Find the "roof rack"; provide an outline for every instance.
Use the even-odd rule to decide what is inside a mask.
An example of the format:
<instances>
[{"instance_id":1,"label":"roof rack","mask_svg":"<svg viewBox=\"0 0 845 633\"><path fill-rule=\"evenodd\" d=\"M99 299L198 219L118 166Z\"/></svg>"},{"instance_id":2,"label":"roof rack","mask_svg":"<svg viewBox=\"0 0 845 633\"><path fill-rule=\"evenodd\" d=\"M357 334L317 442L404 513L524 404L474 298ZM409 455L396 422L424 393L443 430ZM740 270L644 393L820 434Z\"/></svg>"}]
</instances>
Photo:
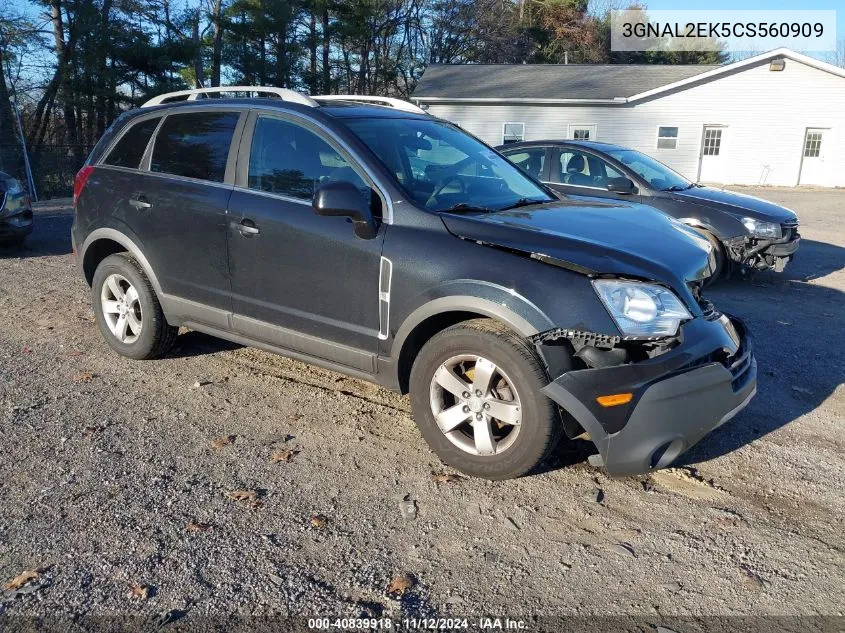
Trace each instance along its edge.
<instances>
[{"instance_id":1,"label":"roof rack","mask_svg":"<svg viewBox=\"0 0 845 633\"><path fill-rule=\"evenodd\" d=\"M316 100L329 101L343 101L369 103L390 107L400 110L420 114L426 114L425 110L407 101L401 99L388 97L363 95L318 95L311 97Z\"/></svg>"},{"instance_id":2,"label":"roof rack","mask_svg":"<svg viewBox=\"0 0 845 633\"><path fill-rule=\"evenodd\" d=\"M315 107L320 105L310 97L288 89L264 86L226 86L220 87L199 88L166 93L155 97L144 103L141 107L148 107L181 100L193 101L205 98L205 95L225 93L249 93L274 95L285 101Z\"/></svg>"}]
</instances>

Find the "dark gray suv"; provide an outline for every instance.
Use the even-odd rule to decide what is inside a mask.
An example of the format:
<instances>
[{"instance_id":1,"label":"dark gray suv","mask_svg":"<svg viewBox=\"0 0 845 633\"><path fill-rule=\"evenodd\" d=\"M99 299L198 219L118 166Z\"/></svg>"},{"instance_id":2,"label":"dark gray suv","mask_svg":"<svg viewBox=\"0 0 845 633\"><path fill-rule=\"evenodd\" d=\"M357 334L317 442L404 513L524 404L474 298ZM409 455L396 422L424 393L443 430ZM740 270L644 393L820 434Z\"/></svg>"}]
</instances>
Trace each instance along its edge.
<instances>
[{"instance_id":1,"label":"dark gray suv","mask_svg":"<svg viewBox=\"0 0 845 633\"><path fill-rule=\"evenodd\" d=\"M121 116L99 142L75 181L73 241L103 337L117 353L140 360L165 354L182 326L327 367L410 395L415 420L428 443L443 461L471 475L500 480L530 472L556 445L560 437L588 434L600 452L590 460L613 474L632 474L664 466L747 404L756 391L756 365L743 323L719 312L700 296L701 283L714 271L710 244L685 226L648 207L614 202L563 200L475 138L450 123L404 109L318 100L275 88L280 99L210 99L197 92L186 100L141 108Z\"/></svg>"}]
</instances>

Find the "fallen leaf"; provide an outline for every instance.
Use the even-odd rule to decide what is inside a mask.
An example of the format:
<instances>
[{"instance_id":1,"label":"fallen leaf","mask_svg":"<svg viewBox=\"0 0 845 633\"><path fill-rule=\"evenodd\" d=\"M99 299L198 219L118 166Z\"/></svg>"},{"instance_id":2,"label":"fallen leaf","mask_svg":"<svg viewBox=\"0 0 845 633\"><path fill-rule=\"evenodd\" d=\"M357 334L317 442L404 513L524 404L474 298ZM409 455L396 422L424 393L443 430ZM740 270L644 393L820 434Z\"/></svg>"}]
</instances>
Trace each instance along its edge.
<instances>
[{"instance_id":1,"label":"fallen leaf","mask_svg":"<svg viewBox=\"0 0 845 633\"><path fill-rule=\"evenodd\" d=\"M226 435L214 439L211 443L213 448L221 448L231 444L235 442L238 436L235 435Z\"/></svg>"},{"instance_id":2,"label":"fallen leaf","mask_svg":"<svg viewBox=\"0 0 845 633\"><path fill-rule=\"evenodd\" d=\"M287 463L291 461L293 457L299 453L300 451L296 449L288 449L286 450L278 451L273 454L270 459L271 463L276 463L283 462Z\"/></svg>"},{"instance_id":3,"label":"fallen leaf","mask_svg":"<svg viewBox=\"0 0 845 633\"><path fill-rule=\"evenodd\" d=\"M92 426L86 426L83 431L83 435L89 437L101 432L104 428L100 426L90 425Z\"/></svg>"},{"instance_id":4,"label":"fallen leaf","mask_svg":"<svg viewBox=\"0 0 845 633\"><path fill-rule=\"evenodd\" d=\"M135 600L147 600L149 596L149 587L145 585L141 585L134 583L130 585L128 595L127 593L127 598Z\"/></svg>"},{"instance_id":5,"label":"fallen leaf","mask_svg":"<svg viewBox=\"0 0 845 633\"><path fill-rule=\"evenodd\" d=\"M209 532L213 530L213 526L210 524L192 521L190 521L186 526L186 531L191 532Z\"/></svg>"},{"instance_id":6,"label":"fallen leaf","mask_svg":"<svg viewBox=\"0 0 845 633\"><path fill-rule=\"evenodd\" d=\"M68 356L73 357L79 357L84 356L85 352L81 350L71 350L68 352Z\"/></svg>"},{"instance_id":7,"label":"fallen leaf","mask_svg":"<svg viewBox=\"0 0 845 633\"><path fill-rule=\"evenodd\" d=\"M403 574L394 578L387 587L386 592L389 596L400 597L407 593L415 584L415 580L413 576L409 574Z\"/></svg>"},{"instance_id":8,"label":"fallen leaf","mask_svg":"<svg viewBox=\"0 0 845 633\"><path fill-rule=\"evenodd\" d=\"M264 506L264 505L263 501L256 499L247 504L249 508L254 509L258 509Z\"/></svg>"},{"instance_id":9,"label":"fallen leaf","mask_svg":"<svg viewBox=\"0 0 845 633\"><path fill-rule=\"evenodd\" d=\"M21 352L24 354L29 354L33 353L33 349L27 346L26 346L22 348Z\"/></svg>"},{"instance_id":10,"label":"fallen leaf","mask_svg":"<svg viewBox=\"0 0 845 633\"><path fill-rule=\"evenodd\" d=\"M83 382L87 383L92 381L95 376L92 372L78 372L71 378L75 382Z\"/></svg>"},{"instance_id":11,"label":"fallen leaf","mask_svg":"<svg viewBox=\"0 0 845 633\"><path fill-rule=\"evenodd\" d=\"M445 483L458 482L462 481L464 477L451 473L441 472L443 473L432 473L432 480L436 483Z\"/></svg>"},{"instance_id":12,"label":"fallen leaf","mask_svg":"<svg viewBox=\"0 0 845 633\"><path fill-rule=\"evenodd\" d=\"M320 529L324 528L327 524L328 520L326 516L322 514L316 514L312 516L310 521L312 527Z\"/></svg>"},{"instance_id":13,"label":"fallen leaf","mask_svg":"<svg viewBox=\"0 0 845 633\"><path fill-rule=\"evenodd\" d=\"M258 496L257 491L253 490L236 490L225 493L228 498L235 501L244 501L253 502L257 500Z\"/></svg>"},{"instance_id":14,"label":"fallen leaf","mask_svg":"<svg viewBox=\"0 0 845 633\"><path fill-rule=\"evenodd\" d=\"M28 570L24 571L9 582L3 585L4 590L15 590L19 589L29 582L38 578L40 574L36 571Z\"/></svg>"}]
</instances>

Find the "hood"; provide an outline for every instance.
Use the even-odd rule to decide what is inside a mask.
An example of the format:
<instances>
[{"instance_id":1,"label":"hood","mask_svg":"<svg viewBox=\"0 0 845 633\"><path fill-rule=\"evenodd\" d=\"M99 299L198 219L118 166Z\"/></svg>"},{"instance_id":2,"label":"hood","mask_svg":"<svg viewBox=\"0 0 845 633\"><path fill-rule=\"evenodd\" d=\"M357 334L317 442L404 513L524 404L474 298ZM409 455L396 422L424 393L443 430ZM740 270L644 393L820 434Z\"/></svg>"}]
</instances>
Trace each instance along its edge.
<instances>
[{"instance_id":1,"label":"hood","mask_svg":"<svg viewBox=\"0 0 845 633\"><path fill-rule=\"evenodd\" d=\"M752 196L715 188L703 186L697 186L690 189L671 193L673 199L684 202L692 202L709 207L714 207L741 217L750 217L760 220L779 223L797 220L797 216L793 211L771 202Z\"/></svg>"},{"instance_id":2,"label":"hood","mask_svg":"<svg viewBox=\"0 0 845 633\"><path fill-rule=\"evenodd\" d=\"M637 204L569 200L525 207L512 210L470 215L440 214L449 232L457 236L557 260L559 265L590 274L612 274L653 280L669 284L676 290L687 291L687 283L705 278L710 275L710 244L696 233L678 222L650 207Z\"/></svg>"}]
</instances>

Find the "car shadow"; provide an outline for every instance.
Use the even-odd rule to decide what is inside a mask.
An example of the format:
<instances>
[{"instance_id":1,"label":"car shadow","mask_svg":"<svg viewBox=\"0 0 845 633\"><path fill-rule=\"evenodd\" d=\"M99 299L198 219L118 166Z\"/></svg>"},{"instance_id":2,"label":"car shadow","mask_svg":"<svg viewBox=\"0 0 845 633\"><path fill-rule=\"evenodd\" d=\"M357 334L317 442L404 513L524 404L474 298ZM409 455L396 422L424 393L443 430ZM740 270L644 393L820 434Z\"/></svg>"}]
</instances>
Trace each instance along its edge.
<instances>
[{"instance_id":1,"label":"car shadow","mask_svg":"<svg viewBox=\"0 0 845 633\"><path fill-rule=\"evenodd\" d=\"M713 432L674 463L678 466L706 461L725 455L775 431L819 407L845 380L845 350L841 342L841 333L845 331L845 293L819 280L845 267L845 249L831 244L806 240L784 273L763 272L744 279L729 279L713 285L705 294L721 310L742 318L746 322L753 337L753 346L758 365L758 394L745 409L732 420Z\"/></svg>"},{"instance_id":2,"label":"car shadow","mask_svg":"<svg viewBox=\"0 0 845 633\"><path fill-rule=\"evenodd\" d=\"M242 345L196 331L190 330L180 334L170 351L165 354L162 358L185 358L201 356L227 351L235 350L243 347Z\"/></svg>"}]
</instances>

